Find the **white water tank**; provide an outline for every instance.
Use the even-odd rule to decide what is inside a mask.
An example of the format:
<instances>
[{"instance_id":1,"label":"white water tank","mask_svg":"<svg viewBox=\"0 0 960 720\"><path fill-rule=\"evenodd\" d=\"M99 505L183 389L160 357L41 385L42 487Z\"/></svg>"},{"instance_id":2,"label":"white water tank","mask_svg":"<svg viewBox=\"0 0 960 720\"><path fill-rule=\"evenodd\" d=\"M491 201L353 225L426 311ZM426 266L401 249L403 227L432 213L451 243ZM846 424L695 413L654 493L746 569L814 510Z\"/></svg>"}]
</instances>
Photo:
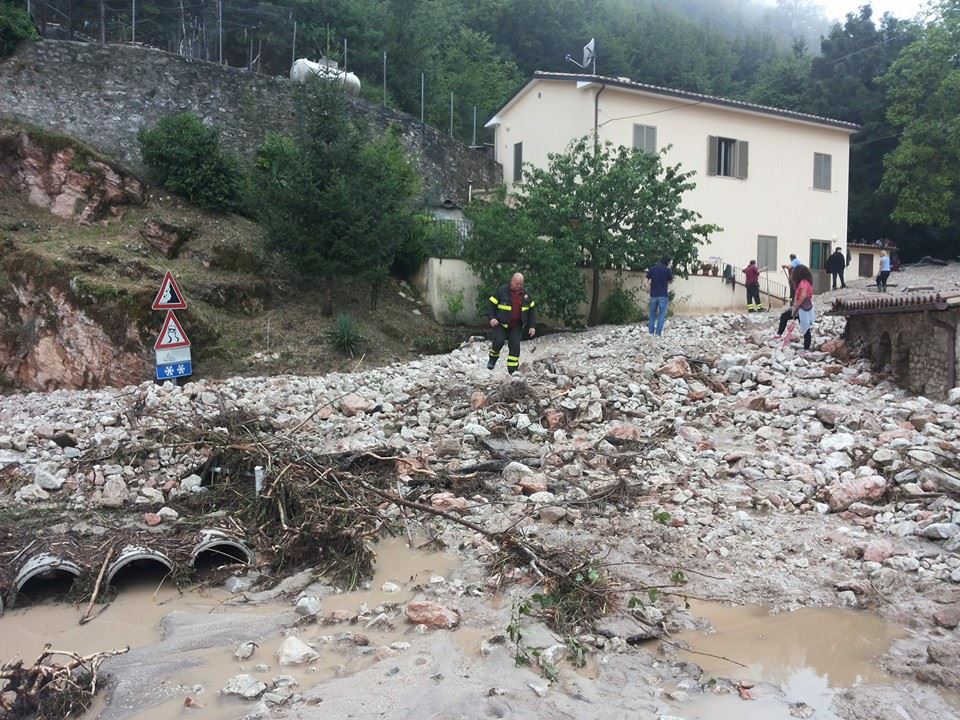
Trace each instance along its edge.
<instances>
[{"instance_id":1,"label":"white water tank","mask_svg":"<svg viewBox=\"0 0 960 720\"><path fill-rule=\"evenodd\" d=\"M323 79L338 81L342 83L346 92L354 96L359 93L361 85L358 77L352 73L345 73L338 68L336 62L322 57L318 63L302 58L296 60L291 67L290 79L297 82L305 82L308 76L314 75Z\"/></svg>"}]
</instances>

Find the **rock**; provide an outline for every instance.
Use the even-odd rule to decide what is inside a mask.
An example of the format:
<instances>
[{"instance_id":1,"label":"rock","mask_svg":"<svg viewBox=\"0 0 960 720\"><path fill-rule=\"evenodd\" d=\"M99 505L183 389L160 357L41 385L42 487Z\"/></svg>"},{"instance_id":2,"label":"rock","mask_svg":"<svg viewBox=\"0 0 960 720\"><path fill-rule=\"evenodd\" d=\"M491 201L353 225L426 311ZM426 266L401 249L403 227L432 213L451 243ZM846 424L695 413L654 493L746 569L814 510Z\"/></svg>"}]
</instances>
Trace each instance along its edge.
<instances>
[{"instance_id":1,"label":"rock","mask_svg":"<svg viewBox=\"0 0 960 720\"><path fill-rule=\"evenodd\" d=\"M943 628L952 630L960 624L960 605L955 603L939 609L935 611L933 617L936 624Z\"/></svg>"},{"instance_id":2,"label":"rock","mask_svg":"<svg viewBox=\"0 0 960 720\"><path fill-rule=\"evenodd\" d=\"M608 441L615 445L619 443L628 442L638 442L643 440L645 436L643 432L636 426L631 423L615 423L608 426L605 437Z\"/></svg>"},{"instance_id":3,"label":"rock","mask_svg":"<svg viewBox=\"0 0 960 720\"><path fill-rule=\"evenodd\" d=\"M53 491L60 490L66 479L57 476L55 467L43 464L38 464L34 470L34 484L43 489L49 491Z\"/></svg>"},{"instance_id":4,"label":"rock","mask_svg":"<svg viewBox=\"0 0 960 720\"><path fill-rule=\"evenodd\" d=\"M690 366L686 359L682 356L676 356L669 359L657 370L658 374L665 375L672 378L684 378L689 377L692 373Z\"/></svg>"},{"instance_id":5,"label":"rock","mask_svg":"<svg viewBox=\"0 0 960 720\"><path fill-rule=\"evenodd\" d=\"M676 431L677 435L691 444L696 445L703 443L704 439L702 434L695 428L689 425L681 425Z\"/></svg>"},{"instance_id":6,"label":"rock","mask_svg":"<svg viewBox=\"0 0 960 720\"><path fill-rule=\"evenodd\" d=\"M930 539L940 540L950 538L957 534L960 530L960 526L954 523L933 523L917 529L917 534Z\"/></svg>"},{"instance_id":7,"label":"rock","mask_svg":"<svg viewBox=\"0 0 960 720\"><path fill-rule=\"evenodd\" d=\"M565 508L558 506L548 506L540 508L539 513L539 519L543 522L549 524L557 524L563 520L567 515L567 511Z\"/></svg>"},{"instance_id":8,"label":"rock","mask_svg":"<svg viewBox=\"0 0 960 720\"><path fill-rule=\"evenodd\" d=\"M111 508L119 508L128 500L128 492L126 484L121 476L110 476L105 483L102 491L101 506Z\"/></svg>"},{"instance_id":9,"label":"rock","mask_svg":"<svg viewBox=\"0 0 960 720\"><path fill-rule=\"evenodd\" d=\"M227 695L237 695L247 699L253 699L259 696L265 692L267 688L266 684L260 681L248 674L240 674L231 678L221 692Z\"/></svg>"},{"instance_id":10,"label":"rock","mask_svg":"<svg viewBox=\"0 0 960 720\"><path fill-rule=\"evenodd\" d=\"M196 235L196 228L180 226L155 218L151 218L144 221L139 233L147 243L167 259L172 259L177 257L183 245Z\"/></svg>"},{"instance_id":11,"label":"rock","mask_svg":"<svg viewBox=\"0 0 960 720\"><path fill-rule=\"evenodd\" d=\"M871 457L876 464L882 467L892 464L896 457L896 453L886 448L880 448L875 451Z\"/></svg>"},{"instance_id":12,"label":"rock","mask_svg":"<svg viewBox=\"0 0 960 720\"><path fill-rule=\"evenodd\" d=\"M960 405L960 387L956 387L949 390L946 400L947 405L955 406Z\"/></svg>"},{"instance_id":13,"label":"rock","mask_svg":"<svg viewBox=\"0 0 960 720\"><path fill-rule=\"evenodd\" d=\"M522 480L534 474L533 470L524 464L516 461L512 461L503 468L502 475L504 481L511 485L517 485Z\"/></svg>"},{"instance_id":14,"label":"rock","mask_svg":"<svg viewBox=\"0 0 960 720\"><path fill-rule=\"evenodd\" d=\"M247 641L239 645L234 654L234 657L240 660L246 660L253 656L258 647L258 644L252 641Z\"/></svg>"},{"instance_id":15,"label":"rock","mask_svg":"<svg viewBox=\"0 0 960 720\"><path fill-rule=\"evenodd\" d=\"M363 398L355 394L351 393L340 398L338 404L341 411L346 417L353 417L360 414L365 413L371 408L372 404L369 400Z\"/></svg>"},{"instance_id":16,"label":"rock","mask_svg":"<svg viewBox=\"0 0 960 720\"><path fill-rule=\"evenodd\" d=\"M477 390L472 393L470 399L470 404L472 409L475 410L481 409L487 405L487 395L481 391Z\"/></svg>"},{"instance_id":17,"label":"rock","mask_svg":"<svg viewBox=\"0 0 960 720\"><path fill-rule=\"evenodd\" d=\"M321 602L319 598L315 596L303 596L298 599L295 606L295 611L300 617L314 616L319 614L321 610Z\"/></svg>"},{"instance_id":18,"label":"rock","mask_svg":"<svg viewBox=\"0 0 960 720\"><path fill-rule=\"evenodd\" d=\"M852 450L855 445L855 439L853 435L848 433L833 433L824 436L820 442L820 447L827 453Z\"/></svg>"},{"instance_id":19,"label":"rock","mask_svg":"<svg viewBox=\"0 0 960 720\"><path fill-rule=\"evenodd\" d=\"M159 514L153 513L146 513L144 516L144 521L148 526L153 527L157 526L161 524L163 519Z\"/></svg>"},{"instance_id":20,"label":"rock","mask_svg":"<svg viewBox=\"0 0 960 720\"><path fill-rule=\"evenodd\" d=\"M157 511L157 515L161 517L165 521L176 521L179 517L179 513L172 508L166 506Z\"/></svg>"},{"instance_id":21,"label":"rock","mask_svg":"<svg viewBox=\"0 0 960 720\"><path fill-rule=\"evenodd\" d=\"M846 363L850 361L851 357L850 351L844 339L834 338L826 341L820 346L819 350L830 355L840 361Z\"/></svg>"},{"instance_id":22,"label":"rock","mask_svg":"<svg viewBox=\"0 0 960 720\"><path fill-rule=\"evenodd\" d=\"M536 476L532 475L527 477L522 478L517 484L524 495L530 496L542 492L546 492L548 487L546 479L541 476Z\"/></svg>"},{"instance_id":23,"label":"rock","mask_svg":"<svg viewBox=\"0 0 960 720\"><path fill-rule=\"evenodd\" d=\"M870 542L865 546L863 556L863 561L881 563L894 554L894 549L892 543L883 539L878 539Z\"/></svg>"},{"instance_id":24,"label":"rock","mask_svg":"<svg viewBox=\"0 0 960 720\"><path fill-rule=\"evenodd\" d=\"M446 512L454 512L465 513L469 512L471 503L464 498L455 495L449 492L433 494L430 499L431 506L436 509Z\"/></svg>"},{"instance_id":25,"label":"rock","mask_svg":"<svg viewBox=\"0 0 960 720\"><path fill-rule=\"evenodd\" d=\"M165 500L163 493L159 489L148 487L142 487L140 490L140 495L151 503L163 503Z\"/></svg>"},{"instance_id":26,"label":"rock","mask_svg":"<svg viewBox=\"0 0 960 720\"><path fill-rule=\"evenodd\" d=\"M319 658L319 654L308 645L294 635L286 638L277 651L278 661L281 666L300 665L311 662Z\"/></svg>"},{"instance_id":27,"label":"rock","mask_svg":"<svg viewBox=\"0 0 960 720\"><path fill-rule=\"evenodd\" d=\"M529 495L529 500L534 503L541 504L556 503L556 497L553 493L546 491L541 491Z\"/></svg>"},{"instance_id":28,"label":"rock","mask_svg":"<svg viewBox=\"0 0 960 720\"><path fill-rule=\"evenodd\" d=\"M476 423L470 423L465 425L463 429L464 434L471 435L477 438L483 438L488 436L492 433L483 426Z\"/></svg>"},{"instance_id":29,"label":"rock","mask_svg":"<svg viewBox=\"0 0 960 720\"><path fill-rule=\"evenodd\" d=\"M381 591L385 593L392 594L400 592L401 588L398 584L389 581L382 584Z\"/></svg>"},{"instance_id":30,"label":"rock","mask_svg":"<svg viewBox=\"0 0 960 720\"><path fill-rule=\"evenodd\" d=\"M185 492L195 492L199 491L202 485L202 479L199 475L193 474L183 478L180 482L180 489Z\"/></svg>"},{"instance_id":31,"label":"rock","mask_svg":"<svg viewBox=\"0 0 960 720\"><path fill-rule=\"evenodd\" d=\"M552 408L545 410L541 422L541 423L550 433L566 425L566 416L563 411Z\"/></svg>"},{"instance_id":32,"label":"rock","mask_svg":"<svg viewBox=\"0 0 960 720\"><path fill-rule=\"evenodd\" d=\"M33 502L46 500L50 497L49 493L37 485L33 484L29 484L20 489L17 493L18 498L22 501L27 502Z\"/></svg>"},{"instance_id":33,"label":"rock","mask_svg":"<svg viewBox=\"0 0 960 720\"><path fill-rule=\"evenodd\" d=\"M827 489L828 501L831 511L838 512L845 510L856 502L872 502L881 499L887 490L887 482L882 476L875 476L858 477L851 480L832 485Z\"/></svg>"},{"instance_id":34,"label":"rock","mask_svg":"<svg viewBox=\"0 0 960 720\"><path fill-rule=\"evenodd\" d=\"M432 629L451 629L458 626L460 621L460 615L458 611L447 608L435 602L419 600L408 602L405 611L408 621L413 624L424 625Z\"/></svg>"},{"instance_id":35,"label":"rock","mask_svg":"<svg viewBox=\"0 0 960 720\"><path fill-rule=\"evenodd\" d=\"M821 405L817 407L815 414L818 420L831 427L835 426L839 420L841 420L847 416L849 412L846 407L835 405Z\"/></svg>"}]
</instances>

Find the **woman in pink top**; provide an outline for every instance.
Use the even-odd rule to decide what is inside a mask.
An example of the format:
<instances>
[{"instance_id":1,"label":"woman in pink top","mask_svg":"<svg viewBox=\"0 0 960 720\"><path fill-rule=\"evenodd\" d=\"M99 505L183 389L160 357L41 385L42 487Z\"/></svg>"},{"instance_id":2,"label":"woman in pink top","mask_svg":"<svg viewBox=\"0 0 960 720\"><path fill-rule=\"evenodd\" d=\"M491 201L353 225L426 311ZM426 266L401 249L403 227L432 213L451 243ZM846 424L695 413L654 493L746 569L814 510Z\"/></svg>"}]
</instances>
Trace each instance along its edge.
<instances>
[{"instance_id":1,"label":"woman in pink top","mask_svg":"<svg viewBox=\"0 0 960 720\"><path fill-rule=\"evenodd\" d=\"M809 350L812 343L812 329L815 319L815 313L813 305L813 278L810 269L803 265L798 265L791 270L790 277L791 286L795 289L794 298L791 306L781 314L778 331L775 337L779 338L783 333L790 318L797 318L804 338L804 350Z\"/></svg>"}]
</instances>

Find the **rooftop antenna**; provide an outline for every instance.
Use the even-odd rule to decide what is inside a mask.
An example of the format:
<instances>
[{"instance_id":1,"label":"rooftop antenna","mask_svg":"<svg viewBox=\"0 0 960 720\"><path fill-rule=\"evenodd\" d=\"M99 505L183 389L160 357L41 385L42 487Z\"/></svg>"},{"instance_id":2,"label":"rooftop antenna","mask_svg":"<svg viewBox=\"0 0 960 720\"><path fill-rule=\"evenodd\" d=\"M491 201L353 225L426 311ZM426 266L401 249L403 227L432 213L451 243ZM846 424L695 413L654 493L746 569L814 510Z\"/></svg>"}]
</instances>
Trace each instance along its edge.
<instances>
[{"instance_id":1,"label":"rooftop antenna","mask_svg":"<svg viewBox=\"0 0 960 720\"><path fill-rule=\"evenodd\" d=\"M592 74L596 75L596 61L595 38L593 38L583 47L583 63L575 61L569 53L565 56L565 60L570 62L585 70L590 69Z\"/></svg>"}]
</instances>

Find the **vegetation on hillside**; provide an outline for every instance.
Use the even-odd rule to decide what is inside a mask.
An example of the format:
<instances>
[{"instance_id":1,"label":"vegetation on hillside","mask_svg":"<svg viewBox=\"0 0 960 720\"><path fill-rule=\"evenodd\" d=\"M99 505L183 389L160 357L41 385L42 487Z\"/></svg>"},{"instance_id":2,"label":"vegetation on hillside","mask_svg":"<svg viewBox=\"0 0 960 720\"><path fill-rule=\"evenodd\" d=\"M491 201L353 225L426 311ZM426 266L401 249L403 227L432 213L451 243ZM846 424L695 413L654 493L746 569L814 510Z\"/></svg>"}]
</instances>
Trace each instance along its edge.
<instances>
[{"instance_id":1,"label":"vegetation on hillside","mask_svg":"<svg viewBox=\"0 0 960 720\"><path fill-rule=\"evenodd\" d=\"M14 51L19 44L25 40L36 38L37 33L25 8L13 0L0 0L0 59L7 57Z\"/></svg>"}]
</instances>

